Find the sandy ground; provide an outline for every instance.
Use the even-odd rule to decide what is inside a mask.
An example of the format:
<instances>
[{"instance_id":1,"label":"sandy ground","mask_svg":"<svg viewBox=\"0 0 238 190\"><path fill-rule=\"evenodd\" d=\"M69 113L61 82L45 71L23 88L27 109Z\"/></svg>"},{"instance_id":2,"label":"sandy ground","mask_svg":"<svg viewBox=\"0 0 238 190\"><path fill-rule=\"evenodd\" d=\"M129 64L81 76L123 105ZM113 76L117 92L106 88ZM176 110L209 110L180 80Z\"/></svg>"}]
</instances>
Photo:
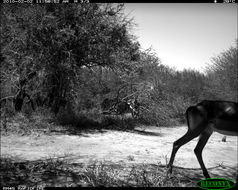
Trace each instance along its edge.
<instances>
[{"instance_id":1,"label":"sandy ground","mask_svg":"<svg viewBox=\"0 0 238 190\"><path fill-rule=\"evenodd\" d=\"M100 132L96 132L76 134L71 134L53 133L49 135L33 136L18 136L14 135L1 137L1 157L9 157L9 156L18 158L18 160L27 160L31 161L50 158L61 157L68 160L73 163L88 163L93 160L102 161L111 161L116 163L137 164L145 163L146 164L160 164L165 165L168 161L171 153L173 142L185 134L187 130L186 126L174 127L170 128L166 127L141 127L132 132L128 132L104 130ZM237 137L229 136L227 138L227 142L221 142L223 135L214 132L203 151L203 158L206 166L211 169L209 171L212 175L221 174L227 176L234 175L234 171L237 165ZM175 159L174 165L185 168L200 168L200 167L193 151L197 142L197 138L196 138L179 149ZM221 164L226 167L212 170L212 167L217 167L220 163Z\"/></svg>"}]
</instances>

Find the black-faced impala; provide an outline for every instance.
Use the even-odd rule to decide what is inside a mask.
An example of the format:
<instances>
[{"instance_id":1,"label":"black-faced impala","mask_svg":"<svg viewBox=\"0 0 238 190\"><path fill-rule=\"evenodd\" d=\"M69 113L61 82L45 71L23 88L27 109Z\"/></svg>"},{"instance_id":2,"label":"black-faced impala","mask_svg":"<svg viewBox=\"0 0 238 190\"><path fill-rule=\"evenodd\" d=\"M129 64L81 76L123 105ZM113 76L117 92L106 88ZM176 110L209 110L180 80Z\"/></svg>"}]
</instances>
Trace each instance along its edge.
<instances>
[{"instance_id":1,"label":"black-faced impala","mask_svg":"<svg viewBox=\"0 0 238 190\"><path fill-rule=\"evenodd\" d=\"M225 135L236 136L238 135L238 103L234 102L224 101L213 101L205 100L194 106L190 106L186 111L186 117L188 126L188 130L186 134L176 141L174 143L172 152L168 166L169 170L168 171L172 174L172 169L173 163L176 153L181 146L187 143L193 139L199 136L199 140L194 150L195 154L203 172L203 175L207 178L211 178L204 164L202 157L202 151L206 144L213 131L215 131Z\"/></svg>"}]
</instances>

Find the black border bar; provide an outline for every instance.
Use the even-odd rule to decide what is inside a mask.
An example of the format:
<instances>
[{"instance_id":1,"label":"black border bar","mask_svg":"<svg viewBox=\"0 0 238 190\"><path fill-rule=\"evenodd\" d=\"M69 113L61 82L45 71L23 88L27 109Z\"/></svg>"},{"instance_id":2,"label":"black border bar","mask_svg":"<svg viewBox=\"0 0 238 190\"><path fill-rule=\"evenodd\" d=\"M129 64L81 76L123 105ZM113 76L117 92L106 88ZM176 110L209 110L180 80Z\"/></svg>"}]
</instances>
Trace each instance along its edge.
<instances>
[{"instance_id":1,"label":"black border bar","mask_svg":"<svg viewBox=\"0 0 238 190\"><path fill-rule=\"evenodd\" d=\"M20 3L18 4L25 3L34 3L39 4L56 3L54 4L61 3L216 3L233 4L238 3L238 0L178 0L180 1L172 0L0 0L0 3L7 4L15 4Z\"/></svg>"}]
</instances>

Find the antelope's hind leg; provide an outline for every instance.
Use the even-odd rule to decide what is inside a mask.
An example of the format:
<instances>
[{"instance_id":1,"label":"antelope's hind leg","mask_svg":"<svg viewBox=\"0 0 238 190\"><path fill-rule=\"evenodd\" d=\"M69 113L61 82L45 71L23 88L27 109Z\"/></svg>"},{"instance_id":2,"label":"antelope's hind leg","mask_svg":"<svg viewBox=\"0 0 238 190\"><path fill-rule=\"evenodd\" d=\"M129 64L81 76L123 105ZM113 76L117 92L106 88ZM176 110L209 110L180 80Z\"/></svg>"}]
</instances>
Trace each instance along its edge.
<instances>
[{"instance_id":1,"label":"antelope's hind leg","mask_svg":"<svg viewBox=\"0 0 238 190\"><path fill-rule=\"evenodd\" d=\"M194 152L196 156L201 168L203 172L204 177L206 178L210 178L210 176L205 166L203 161L202 154L203 149L205 146L213 131L209 128L208 128L200 135L199 140L194 150Z\"/></svg>"},{"instance_id":2,"label":"antelope's hind leg","mask_svg":"<svg viewBox=\"0 0 238 190\"><path fill-rule=\"evenodd\" d=\"M203 130L203 128L195 128L197 129L192 130L194 131L188 130L186 134L179 139L173 143L173 147L169 163L167 167L169 168L169 173L172 173L172 169L175 156L180 147L187 143L193 139L199 136Z\"/></svg>"},{"instance_id":3,"label":"antelope's hind leg","mask_svg":"<svg viewBox=\"0 0 238 190\"><path fill-rule=\"evenodd\" d=\"M168 172L171 173L172 173L172 168L175 156L179 148L183 145L187 143L193 139L197 137L205 130L206 126L206 120L204 119L204 115L194 106L192 106L187 109L186 114L188 126L188 130L186 134L179 139L173 143L173 147L169 163L167 167L169 168Z\"/></svg>"}]
</instances>

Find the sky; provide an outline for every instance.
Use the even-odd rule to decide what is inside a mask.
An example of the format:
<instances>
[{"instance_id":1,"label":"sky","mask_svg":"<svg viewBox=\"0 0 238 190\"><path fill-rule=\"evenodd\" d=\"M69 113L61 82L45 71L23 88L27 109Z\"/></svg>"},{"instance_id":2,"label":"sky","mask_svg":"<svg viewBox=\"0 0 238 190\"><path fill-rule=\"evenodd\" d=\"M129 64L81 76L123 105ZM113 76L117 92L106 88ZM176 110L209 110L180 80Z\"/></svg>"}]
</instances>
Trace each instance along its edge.
<instances>
[{"instance_id":1,"label":"sky","mask_svg":"<svg viewBox=\"0 0 238 190\"><path fill-rule=\"evenodd\" d=\"M129 18L134 18L134 21L137 25L132 31L139 41L143 50L152 47L154 51L161 60L162 64L167 65L177 70L192 69L204 72L207 64L211 64L211 58L217 56L217 55L235 45L235 39L237 39L237 4L207 4L197 4L193 3L187 4L179 3L181 4L143 3L126 3L124 13Z\"/></svg>"}]
</instances>

